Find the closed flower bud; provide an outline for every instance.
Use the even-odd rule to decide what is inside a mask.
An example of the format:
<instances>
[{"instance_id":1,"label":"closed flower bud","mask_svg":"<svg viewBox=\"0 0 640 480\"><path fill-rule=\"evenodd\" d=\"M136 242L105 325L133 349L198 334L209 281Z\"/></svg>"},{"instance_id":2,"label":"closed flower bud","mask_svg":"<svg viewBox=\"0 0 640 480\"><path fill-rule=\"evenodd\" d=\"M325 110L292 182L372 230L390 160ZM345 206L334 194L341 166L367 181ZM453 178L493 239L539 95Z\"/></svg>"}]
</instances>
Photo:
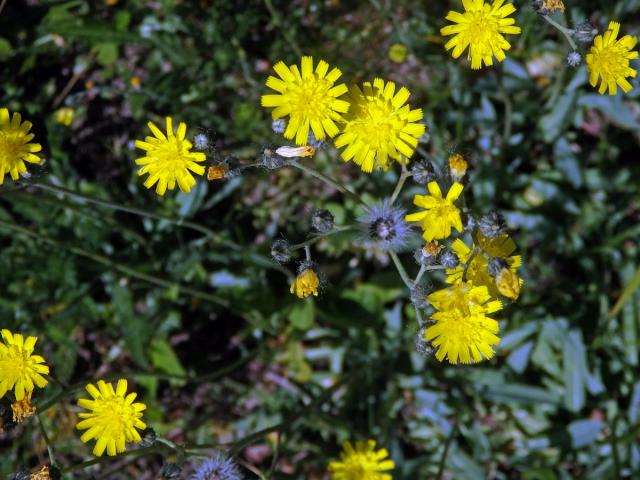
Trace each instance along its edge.
<instances>
[{"instance_id":1,"label":"closed flower bud","mask_svg":"<svg viewBox=\"0 0 640 480\"><path fill-rule=\"evenodd\" d=\"M458 265L459 261L458 257L454 253L449 251L444 251L440 256L439 261L442 266L446 269L453 269Z\"/></svg>"},{"instance_id":2,"label":"closed flower bud","mask_svg":"<svg viewBox=\"0 0 640 480\"><path fill-rule=\"evenodd\" d=\"M416 308L420 309L424 309L428 307L429 303L427 298L429 293L429 287L420 284L411 289L410 294L410 298L411 302Z\"/></svg>"},{"instance_id":3,"label":"closed flower bud","mask_svg":"<svg viewBox=\"0 0 640 480\"><path fill-rule=\"evenodd\" d=\"M275 170L280 168L286 165L287 161L283 156L278 155L274 148L268 147L264 149L260 158L260 164L266 168L270 170Z\"/></svg>"},{"instance_id":4,"label":"closed flower bud","mask_svg":"<svg viewBox=\"0 0 640 480\"><path fill-rule=\"evenodd\" d=\"M420 160L422 161L415 162L411 170L413 180L417 183L423 185L427 184L432 181L436 178L435 170L433 165L430 161Z\"/></svg>"},{"instance_id":5,"label":"closed flower bud","mask_svg":"<svg viewBox=\"0 0 640 480\"><path fill-rule=\"evenodd\" d=\"M295 294L298 298L303 299L311 295L318 296L318 289L320 281L312 265L308 262L305 262L300 265L299 272L297 276L292 283L290 289L290 293Z\"/></svg>"},{"instance_id":6,"label":"closed flower bud","mask_svg":"<svg viewBox=\"0 0 640 480\"><path fill-rule=\"evenodd\" d=\"M152 427L147 427L141 434L141 446L145 447L149 447L153 445L156 441L157 436L155 431Z\"/></svg>"},{"instance_id":7,"label":"closed flower bud","mask_svg":"<svg viewBox=\"0 0 640 480\"><path fill-rule=\"evenodd\" d=\"M459 183L464 177L468 168L468 162L460 154L456 154L449 157L448 161L450 174L453 180Z\"/></svg>"},{"instance_id":8,"label":"closed flower bud","mask_svg":"<svg viewBox=\"0 0 640 480\"><path fill-rule=\"evenodd\" d=\"M505 268L508 268L508 264L504 258L496 257L490 260L488 264L487 269L488 273L493 277L497 276L499 272Z\"/></svg>"},{"instance_id":9,"label":"closed flower bud","mask_svg":"<svg viewBox=\"0 0 640 480\"><path fill-rule=\"evenodd\" d=\"M582 57L581 56L578 52L574 51L571 51L567 56L566 61L568 65L572 67L576 67L580 65L582 61Z\"/></svg>"},{"instance_id":10,"label":"closed flower bud","mask_svg":"<svg viewBox=\"0 0 640 480\"><path fill-rule=\"evenodd\" d=\"M290 243L283 239L280 239L273 242L271 249L271 254L274 260L279 263L287 263L291 258Z\"/></svg>"},{"instance_id":11,"label":"closed flower bud","mask_svg":"<svg viewBox=\"0 0 640 480\"><path fill-rule=\"evenodd\" d=\"M162 480L179 480L181 476L182 469L178 464L174 463L166 463L162 468L160 473Z\"/></svg>"},{"instance_id":12,"label":"closed flower bud","mask_svg":"<svg viewBox=\"0 0 640 480\"><path fill-rule=\"evenodd\" d=\"M334 226L334 218L330 211L323 209L315 209L312 215L311 222L312 228L316 231L320 233L326 233L332 230Z\"/></svg>"},{"instance_id":13,"label":"closed flower bud","mask_svg":"<svg viewBox=\"0 0 640 480\"><path fill-rule=\"evenodd\" d=\"M418 329L416 334L415 343L415 347L418 353L424 356L429 356L433 353L434 349L430 342L425 338L425 331L428 325L425 325Z\"/></svg>"},{"instance_id":14,"label":"closed flower bud","mask_svg":"<svg viewBox=\"0 0 640 480\"><path fill-rule=\"evenodd\" d=\"M598 30L587 20L577 24L573 32L574 38L579 42L585 44L590 44L598 33Z\"/></svg>"},{"instance_id":15,"label":"closed flower bud","mask_svg":"<svg viewBox=\"0 0 640 480\"><path fill-rule=\"evenodd\" d=\"M506 229L506 225L504 217L500 214L496 212L491 212L491 213L482 217L478 223L478 227L481 233L486 237L491 238L495 238L504 233Z\"/></svg>"}]
</instances>

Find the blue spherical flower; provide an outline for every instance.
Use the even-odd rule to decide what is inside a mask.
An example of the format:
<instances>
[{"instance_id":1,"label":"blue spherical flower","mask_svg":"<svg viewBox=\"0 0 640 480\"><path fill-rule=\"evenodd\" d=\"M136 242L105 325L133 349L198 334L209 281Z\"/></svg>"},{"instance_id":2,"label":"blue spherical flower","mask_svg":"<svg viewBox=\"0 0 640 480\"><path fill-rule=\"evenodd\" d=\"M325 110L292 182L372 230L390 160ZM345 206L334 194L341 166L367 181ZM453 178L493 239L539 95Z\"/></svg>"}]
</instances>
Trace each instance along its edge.
<instances>
[{"instance_id":1,"label":"blue spherical flower","mask_svg":"<svg viewBox=\"0 0 640 480\"><path fill-rule=\"evenodd\" d=\"M193 475L191 480L242 480L243 478L239 469L232 459L218 452L215 455L201 464Z\"/></svg>"},{"instance_id":2,"label":"blue spherical flower","mask_svg":"<svg viewBox=\"0 0 640 480\"><path fill-rule=\"evenodd\" d=\"M400 250L406 246L412 231L410 226L405 220L406 211L401 208L393 206L388 199L386 199L365 208L365 214L357 219L366 234L367 240L376 243L381 249L397 251Z\"/></svg>"}]
</instances>

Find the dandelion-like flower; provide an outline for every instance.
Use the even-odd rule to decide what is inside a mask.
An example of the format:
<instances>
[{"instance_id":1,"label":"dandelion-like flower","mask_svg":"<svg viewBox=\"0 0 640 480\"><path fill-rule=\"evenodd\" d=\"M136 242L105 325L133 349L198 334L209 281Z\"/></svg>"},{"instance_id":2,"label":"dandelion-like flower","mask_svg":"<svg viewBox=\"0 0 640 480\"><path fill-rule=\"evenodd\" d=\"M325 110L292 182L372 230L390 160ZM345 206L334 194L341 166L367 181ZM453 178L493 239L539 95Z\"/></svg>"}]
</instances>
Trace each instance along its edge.
<instances>
[{"instance_id":1,"label":"dandelion-like flower","mask_svg":"<svg viewBox=\"0 0 640 480\"><path fill-rule=\"evenodd\" d=\"M365 208L365 214L358 218L358 220L365 234L366 240L376 243L384 250L390 250L397 251L405 247L411 234L411 228L405 220L406 210L392 205L388 199L386 199Z\"/></svg>"},{"instance_id":2,"label":"dandelion-like flower","mask_svg":"<svg viewBox=\"0 0 640 480\"><path fill-rule=\"evenodd\" d=\"M445 358L452 364L461 363L465 364L479 362L484 358L489 359L494 356L493 346L499 344L500 340L497 335L499 328L498 322L488 315L501 309L502 305L498 300L492 300L486 286L474 286L469 282L459 282L454 285L435 292L428 296L428 300L437 311L430 318L436 322L427 328L424 333L426 340L430 341L436 350L435 355L438 360L443 362Z\"/></svg>"},{"instance_id":3,"label":"dandelion-like flower","mask_svg":"<svg viewBox=\"0 0 640 480\"><path fill-rule=\"evenodd\" d=\"M30 143L35 134L29 132L32 126L31 122L27 121L22 122L22 118L20 114L15 111L11 117L7 108L0 108L0 186L4 183L5 174L9 173L13 181L18 180L20 175L27 171L25 162L39 164L43 161L34 153L42 151L41 145L36 143Z\"/></svg>"},{"instance_id":4,"label":"dandelion-like flower","mask_svg":"<svg viewBox=\"0 0 640 480\"><path fill-rule=\"evenodd\" d=\"M425 211L410 214L405 217L406 221L411 222L419 222L423 230L423 237L428 243L435 239L443 239L448 238L451 234L451 229L454 228L460 233L463 229L461 217L459 209L454 205L454 201L459 197L463 190L463 185L457 182L452 185L444 198L437 182L431 181L427 186L430 195L416 195L413 201L416 206L423 207Z\"/></svg>"},{"instance_id":5,"label":"dandelion-like flower","mask_svg":"<svg viewBox=\"0 0 640 480\"><path fill-rule=\"evenodd\" d=\"M518 299L520 288L524 282L517 274L517 269L522 265L522 259L520 255L513 255L516 249L516 245L508 234L504 233L494 238L490 238L478 233L477 237L479 245L467 246L462 240L458 239L452 243L451 247L462 264L446 271L447 275L446 282L452 284L458 283L467 279L477 286L485 286L492 297L496 298L501 294L513 300ZM490 259L499 259L504 261L504 265L510 273L501 272L501 268L491 273L490 264ZM476 246L479 251L471 258Z\"/></svg>"},{"instance_id":6,"label":"dandelion-like flower","mask_svg":"<svg viewBox=\"0 0 640 480\"><path fill-rule=\"evenodd\" d=\"M343 121L342 115L349 110L349 103L339 98L349 90L344 83L334 85L342 74L338 68L334 68L329 71L329 64L322 59L313 71L313 58L309 56L303 56L301 62L301 69L296 65L287 66L281 60L273 67L279 78L270 75L265 85L279 93L262 95L261 104L265 107L273 107L272 118L276 120L285 117L289 117L283 136L288 139L295 139L296 145L306 145L310 130L318 141L328 137L332 138L340 131L336 124Z\"/></svg>"},{"instance_id":7,"label":"dandelion-like flower","mask_svg":"<svg viewBox=\"0 0 640 480\"><path fill-rule=\"evenodd\" d=\"M354 161L364 172L371 173L375 168L386 170L390 167L390 159L402 162L403 155L407 162L414 152L420 138L425 132L425 125L417 122L423 119L422 109L412 109L406 103L410 95L409 90L402 86L397 92L395 82L385 82L377 77L372 83L366 81L361 89L355 85L350 88L348 97L351 105L349 112L345 117L346 122L340 134L335 140L336 147L341 148L346 147L340 154L345 161Z\"/></svg>"},{"instance_id":8,"label":"dandelion-like flower","mask_svg":"<svg viewBox=\"0 0 640 480\"><path fill-rule=\"evenodd\" d=\"M521 28L515 25L515 19L508 17L517 10L512 3L504 4L505 0L496 0L491 4L482 0L463 0L464 13L453 11L449 12L446 18L455 24L446 26L441 29L442 36L455 35L445 45L446 50L453 49L452 56L458 58L469 47L468 57L472 69L481 69L483 62L487 66L493 65L493 56L501 63L506 57L504 52L510 49L511 45L502 34L521 34Z\"/></svg>"},{"instance_id":9,"label":"dandelion-like flower","mask_svg":"<svg viewBox=\"0 0 640 480\"><path fill-rule=\"evenodd\" d=\"M206 155L201 152L191 152L192 145L190 141L185 138L187 127L185 123L180 123L175 133L174 131L171 117L166 117L166 135L152 122L148 122L148 126L154 136L147 136L144 141L136 139L135 146L147 152L146 156L137 159L135 164L143 166L138 173L139 177L146 174L150 175L143 185L148 189L156 184L156 193L163 196L167 189L173 190L177 183L181 191L189 192L196 182L191 172L202 176L206 168L198 163L206 160Z\"/></svg>"},{"instance_id":10,"label":"dandelion-like flower","mask_svg":"<svg viewBox=\"0 0 640 480\"><path fill-rule=\"evenodd\" d=\"M77 414L82 420L75 427L80 430L86 430L81 437L81 441L87 443L95 438L96 442L93 451L93 455L102 456L106 449L108 456L114 456L125 451L125 442L141 442L141 437L136 429L145 429L146 425L142 420L143 412L147 406L142 403L134 403L137 393L127 393L127 380L119 379L115 391L112 384L99 379L97 387L90 383L85 387L92 399L78 399L78 406L90 411Z\"/></svg>"},{"instance_id":11,"label":"dandelion-like flower","mask_svg":"<svg viewBox=\"0 0 640 480\"><path fill-rule=\"evenodd\" d=\"M42 388L49 382L42 376L49 373L49 369L45 362L44 358L38 355L33 355L35 345L38 337L30 336L25 340L21 334L12 334L8 329L2 329L1 334L3 340L0 344L0 399L4 396L6 392L13 389L16 401L22 401L27 394L33 391L36 387Z\"/></svg>"},{"instance_id":12,"label":"dandelion-like flower","mask_svg":"<svg viewBox=\"0 0 640 480\"><path fill-rule=\"evenodd\" d=\"M598 91L602 96L608 89L609 95L616 95L618 85L626 93L632 89L632 85L625 79L628 77L635 78L637 74L636 70L630 67L630 60L638 58L638 51L631 51L637 43L637 37L626 35L619 39L617 38L620 30L620 23L611 21L604 35L597 35L591 48L585 59L589 75L589 82L595 88L600 80Z\"/></svg>"},{"instance_id":13,"label":"dandelion-like flower","mask_svg":"<svg viewBox=\"0 0 640 480\"><path fill-rule=\"evenodd\" d=\"M302 299L311 295L318 296L318 288L320 282L318 276L312 267L303 265L303 266L297 276L291 284L290 293L295 294Z\"/></svg>"},{"instance_id":14,"label":"dandelion-like flower","mask_svg":"<svg viewBox=\"0 0 640 480\"><path fill-rule=\"evenodd\" d=\"M216 452L211 458L202 462L191 478L191 480L242 480L243 477L238 467L232 459L218 452Z\"/></svg>"},{"instance_id":15,"label":"dandelion-like flower","mask_svg":"<svg viewBox=\"0 0 640 480\"><path fill-rule=\"evenodd\" d=\"M340 455L340 460L330 462L328 467L332 480L391 480L392 476L386 472L393 469L395 466L393 460L387 458L389 454L385 448L376 450L376 442L373 440L357 441L354 446L349 442L343 443L343 451Z\"/></svg>"}]
</instances>

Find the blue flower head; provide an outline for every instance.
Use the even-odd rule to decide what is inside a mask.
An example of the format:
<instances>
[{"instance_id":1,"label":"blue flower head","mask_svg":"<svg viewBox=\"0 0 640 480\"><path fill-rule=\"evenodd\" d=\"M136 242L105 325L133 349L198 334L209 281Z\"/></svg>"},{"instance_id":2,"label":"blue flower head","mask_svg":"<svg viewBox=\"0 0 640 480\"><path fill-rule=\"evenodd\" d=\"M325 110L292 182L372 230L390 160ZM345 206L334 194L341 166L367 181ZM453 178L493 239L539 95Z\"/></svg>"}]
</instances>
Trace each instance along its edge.
<instances>
[{"instance_id":1,"label":"blue flower head","mask_svg":"<svg viewBox=\"0 0 640 480\"><path fill-rule=\"evenodd\" d=\"M238 467L231 458L218 452L209 459L206 460L201 464L193 475L191 480L244 480Z\"/></svg>"},{"instance_id":2,"label":"blue flower head","mask_svg":"<svg viewBox=\"0 0 640 480\"><path fill-rule=\"evenodd\" d=\"M387 198L370 206L365 209L365 214L357 219L365 233L367 240L375 243L383 249L388 250L399 251L407 245L411 232L411 228L404 218L406 214L405 210L401 208L393 206Z\"/></svg>"}]
</instances>

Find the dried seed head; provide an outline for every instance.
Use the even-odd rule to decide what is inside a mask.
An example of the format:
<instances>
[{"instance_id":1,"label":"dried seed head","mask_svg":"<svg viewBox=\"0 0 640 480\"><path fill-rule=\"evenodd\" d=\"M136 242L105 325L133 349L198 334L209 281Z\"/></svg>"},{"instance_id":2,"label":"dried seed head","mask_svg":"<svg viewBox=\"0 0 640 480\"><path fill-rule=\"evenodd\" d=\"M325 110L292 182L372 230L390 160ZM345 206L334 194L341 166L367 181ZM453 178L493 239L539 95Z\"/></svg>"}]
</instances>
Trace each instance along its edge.
<instances>
[{"instance_id":1,"label":"dried seed head","mask_svg":"<svg viewBox=\"0 0 640 480\"><path fill-rule=\"evenodd\" d=\"M590 44L598 33L598 30L587 19L575 26L573 33L574 38L579 42L585 44Z\"/></svg>"},{"instance_id":2,"label":"dried seed head","mask_svg":"<svg viewBox=\"0 0 640 480\"><path fill-rule=\"evenodd\" d=\"M413 180L420 185L424 185L428 183L436 178L435 169L432 163L425 160L420 160L422 161L415 162L411 170Z\"/></svg>"},{"instance_id":3,"label":"dried seed head","mask_svg":"<svg viewBox=\"0 0 640 480\"><path fill-rule=\"evenodd\" d=\"M334 218L330 211L323 209L315 209L312 215L311 224L313 229L320 233L326 233L332 230L334 226Z\"/></svg>"},{"instance_id":4,"label":"dried seed head","mask_svg":"<svg viewBox=\"0 0 640 480\"><path fill-rule=\"evenodd\" d=\"M481 233L486 237L491 238L495 238L505 232L506 228L506 224L505 220L503 216L497 212L491 212L491 213L482 217L479 222L478 227Z\"/></svg>"},{"instance_id":5,"label":"dried seed head","mask_svg":"<svg viewBox=\"0 0 640 480\"><path fill-rule=\"evenodd\" d=\"M291 260L291 251L289 242L283 239L277 239L272 245L271 250L271 254L274 260L279 263L283 264Z\"/></svg>"}]
</instances>

